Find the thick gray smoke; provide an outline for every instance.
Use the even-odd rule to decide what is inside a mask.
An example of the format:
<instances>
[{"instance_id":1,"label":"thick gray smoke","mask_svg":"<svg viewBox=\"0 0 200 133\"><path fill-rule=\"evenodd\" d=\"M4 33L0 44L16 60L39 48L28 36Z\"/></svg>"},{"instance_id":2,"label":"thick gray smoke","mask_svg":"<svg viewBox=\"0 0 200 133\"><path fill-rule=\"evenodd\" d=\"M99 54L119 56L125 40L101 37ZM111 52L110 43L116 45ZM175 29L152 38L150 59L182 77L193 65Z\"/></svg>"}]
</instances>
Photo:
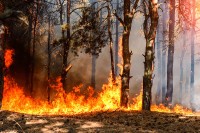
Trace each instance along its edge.
<instances>
[{"instance_id":1,"label":"thick gray smoke","mask_svg":"<svg viewBox=\"0 0 200 133\"><path fill-rule=\"evenodd\" d=\"M142 17L137 17L133 22L133 24L130 39L130 49L133 53L131 61L131 76L134 76L130 81L130 89L132 97L139 93L142 88L142 82L144 71L144 59L143 55L145 50L145 40L142 31L142 24L143 20ZM183 86L182 101L180 101L180 64L181 54L183 47L183 38L182 33L179 33L176 38L175 45L174 68L174 79L173 84L174 82L173 104L181 103L183 105L190 108L190 63L191 65L190 58L190 32L188 31L186 48L186 52L183 59L183 81L181 82ZM92 56L82 53L80 53L78 57L74 57L74 55L70 53L69 60L72 60L71 65L72 63L72 68L68 75L68 88L71 89L77 85L82 84L86 87L91 85L91 76ZM47 41L43 41L41 49L41 45L38 45L37 50L37 58L41 62L36 64L35 87L36 94L43 94L45 89L46 83L42 82L47 78L47 73L45 67L43 66L47 61L47 56L43 53L46 53L46 48ZM108 46L103 48L102 52L97 60L96 77L96 89L100 90L103 84L107 83L110 72L110 59L109 50ZM200 71L197 69L200 68L200 63L198 62L199 56L198 52L200 48L198 44L198 37L195 41L195 68L194 103L196 110L200 109L200 84L199 79L200 75ZM59 51L61 52L61 50L58 50L58 54L52 53L52 77L58 77L61 71L62 56L59 55ZM153 82L152 95L153 101L155 104L155 98L157 90L158 78L158 64L157 57L155 59L155 67L154 72L155 76ZM61 33L60 26L55 28L55 34L54 38L59 38ZM45 36L42 40L48 40Z\"/></svg>"}]
</instances>

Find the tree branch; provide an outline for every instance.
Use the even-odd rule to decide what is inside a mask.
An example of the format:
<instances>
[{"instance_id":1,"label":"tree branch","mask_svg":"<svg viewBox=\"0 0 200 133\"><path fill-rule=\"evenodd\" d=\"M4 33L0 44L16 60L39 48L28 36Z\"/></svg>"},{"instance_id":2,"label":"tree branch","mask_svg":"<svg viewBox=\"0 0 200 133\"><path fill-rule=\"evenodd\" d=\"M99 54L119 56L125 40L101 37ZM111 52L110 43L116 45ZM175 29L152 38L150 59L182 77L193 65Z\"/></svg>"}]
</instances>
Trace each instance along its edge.
<instances>
[{"instance_id":1,"label":"tree branch","mask_svg":"<svg viewBox=\"0 0 200 133\"><path fill-rule=\"evenodd\" d=\"M124 26L124 20L123 22L122 18L120 18L116 12L116 9L113 14L114 14L121 24Z\"/></svg>"}]
</instances>

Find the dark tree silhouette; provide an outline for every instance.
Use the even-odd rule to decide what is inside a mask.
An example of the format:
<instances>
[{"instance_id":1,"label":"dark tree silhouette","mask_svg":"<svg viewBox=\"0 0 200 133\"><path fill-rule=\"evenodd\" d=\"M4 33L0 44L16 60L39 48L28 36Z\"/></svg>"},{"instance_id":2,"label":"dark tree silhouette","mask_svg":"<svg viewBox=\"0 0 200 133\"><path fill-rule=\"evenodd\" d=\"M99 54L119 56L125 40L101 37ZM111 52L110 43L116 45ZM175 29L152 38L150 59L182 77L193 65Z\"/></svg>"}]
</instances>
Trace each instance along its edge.
<instances>
[{"instance_id":1,"label":"dark tree silhouette","mask_svg":"<svg viewBox=\"0 0 200 133\"><path fill-rule=\"evenodd\" d=\"M169 18L170 16L169 21L169 41L168 54L167 71L167 89L165 101L166 106L171 106L172 102L173 90L173 72L174 56L174 38L175 22L175 0L170 0L170 5Z\"/></svg>"}]
</instances>

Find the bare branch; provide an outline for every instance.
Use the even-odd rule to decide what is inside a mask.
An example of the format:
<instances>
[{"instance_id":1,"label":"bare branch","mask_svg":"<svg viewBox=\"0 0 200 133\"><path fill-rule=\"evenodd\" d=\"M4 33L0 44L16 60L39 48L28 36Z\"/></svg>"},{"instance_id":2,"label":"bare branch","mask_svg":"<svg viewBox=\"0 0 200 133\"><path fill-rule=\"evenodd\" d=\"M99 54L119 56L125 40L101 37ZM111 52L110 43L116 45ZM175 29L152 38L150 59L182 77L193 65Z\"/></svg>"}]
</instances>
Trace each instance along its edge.
<instances>
[{"instance_id":1,"label":"bare branch","mask_svg":"<svg viewBox=\"0 0 200 133\"><path fill-rule=\"evenodd\" d=\"M116 9L113 13L122 25L124 26L124 20L123 22L122 18L120 18L116 12Z\"/></svg>"}]
</instances>

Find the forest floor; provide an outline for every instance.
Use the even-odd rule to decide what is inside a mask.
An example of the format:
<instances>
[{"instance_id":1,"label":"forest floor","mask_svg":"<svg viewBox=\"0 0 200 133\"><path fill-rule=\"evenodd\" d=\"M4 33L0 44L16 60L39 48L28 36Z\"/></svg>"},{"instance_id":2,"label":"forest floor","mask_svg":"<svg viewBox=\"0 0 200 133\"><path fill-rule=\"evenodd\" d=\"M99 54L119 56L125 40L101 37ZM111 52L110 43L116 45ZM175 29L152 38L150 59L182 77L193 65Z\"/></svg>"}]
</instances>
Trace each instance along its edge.
<instances>
[{"instance_id":1,"label":"forest floor","mask_svg":"<svg viewBox=\"0 0 200 133\"><path fill-rule=\"evenodd\" d=\"M131 111L127 112L123 111L104 112L100 112L84 114L71 116L50 116L30 115L17 113L6 111L0 111L0 133L13 133L17 132L34 133L38 133L42 132L47 133L53 133L57 132L62 133L62 132L66 133L67 132L71 133L82 132L107 132L117 132L148 133L170 133L179 132L183 133L200 132L200 116L188 116L177 114L173 114L153 112L147 112Z\"/></svg>"}]
</instances>

